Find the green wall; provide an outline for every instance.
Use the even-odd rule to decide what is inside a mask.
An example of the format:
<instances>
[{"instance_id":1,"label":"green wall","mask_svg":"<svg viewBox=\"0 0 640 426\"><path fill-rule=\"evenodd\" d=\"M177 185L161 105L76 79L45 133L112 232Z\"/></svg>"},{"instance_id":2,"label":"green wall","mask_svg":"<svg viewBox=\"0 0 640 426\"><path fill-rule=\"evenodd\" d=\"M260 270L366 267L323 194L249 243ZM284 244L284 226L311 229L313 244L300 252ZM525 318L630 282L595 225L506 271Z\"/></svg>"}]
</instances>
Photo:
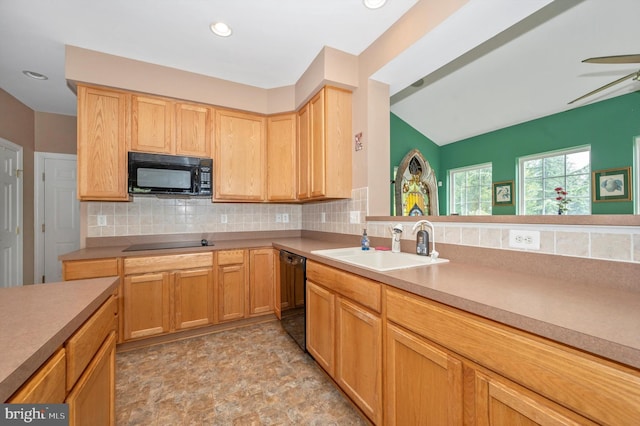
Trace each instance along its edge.
<instances>
[{"instance_id":1,"label":"green wall","mask_svg":"<svg viewBox=\"0 0 640 426\"><path fill-rule=\"evenodd\" d=\"M516 180L518 158L527 155L584 145L591 145L592 170L633 166L633 146L635 137L640 135L640 91L498 130L439 147L391 113L391 168L399 163L404 155L413 147L419 148L430 162L437 157L437 165L433 163L439 181L445 182L450 169L489 162L493 163L493 182ZM592 214L633 214L633 202L601 202L592 204ZM447 214L446 184L439 191L441 215ZM493 214L515 214L515 206L494 207Z\"/></svg>"}]
</instances>

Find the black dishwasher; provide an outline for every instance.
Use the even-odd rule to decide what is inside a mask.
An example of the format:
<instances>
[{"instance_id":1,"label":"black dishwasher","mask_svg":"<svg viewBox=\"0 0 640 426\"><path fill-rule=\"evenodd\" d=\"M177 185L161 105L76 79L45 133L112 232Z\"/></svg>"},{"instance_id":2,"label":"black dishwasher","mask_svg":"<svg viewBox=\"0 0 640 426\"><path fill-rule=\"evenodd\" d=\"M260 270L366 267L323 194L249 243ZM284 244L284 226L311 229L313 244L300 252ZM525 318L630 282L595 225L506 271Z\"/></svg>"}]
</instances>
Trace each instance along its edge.
<instances>
[{"instance_id":1,"label":"black dishwasher","mask_svg":"<svg viewBox=\"0 0 640 426\"><path fill-rule=\"evenodd\" d=\"M295 340L302 350L306 352L306 340L305 336L306 330L305 312L306 272L306 258L283 250L281 250L279 255L280 267L280 299L281 323L286 332Z\"/></svg>"}]
</instances>

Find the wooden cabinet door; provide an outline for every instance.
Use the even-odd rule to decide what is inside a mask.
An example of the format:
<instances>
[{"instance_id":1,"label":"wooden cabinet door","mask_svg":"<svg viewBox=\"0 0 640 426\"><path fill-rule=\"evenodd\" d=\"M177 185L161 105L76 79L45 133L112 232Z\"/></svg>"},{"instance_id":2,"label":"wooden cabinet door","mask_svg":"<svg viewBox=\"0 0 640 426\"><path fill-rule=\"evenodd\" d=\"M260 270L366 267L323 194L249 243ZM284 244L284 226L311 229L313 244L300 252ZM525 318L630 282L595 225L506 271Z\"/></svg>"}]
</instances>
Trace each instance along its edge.
<instances>
[{"instance_id":1,"label":"wooden cabinet door","mask_svg":"<svg viewBox=\"0 0 640 426\"><path fill-rule=\"evenodd\" d=\"M128 201L127 176L127 126L129 102L129 96L124 93L79 85L78 90L78 117L77 121L78 131L77 153L78 171L78 199L83 200Z\"/></svg>"},{"instance_id":2,"label":"wooden cabinet door","mask_svg":"<svg viewBox=\"0 0 640 426\"><path fill-rule=\"evenodd\" d=\"M301 200L309 198L310 172L310 142L311 138L310 131L310 108L308 103L298 112L297 123L297 198Z\"/></svg>"},{"instance_id":3,"label":"wooden cabinet door","mask_svg":"<svg viewBox=\"0 0 640 426\"><path fill-rule=\"evenodd\" d=\"M474 381L475 389L475 424L479 426L544 425L564 425L568 426L589 425L596 425L596 424L532 392L496 375L476 372Z\"/></svg>"},{"instance_id":4,"label":"wooden cabinet door","mask_svg":"<svg viewBox=\"0 0 640 426\"><path fill-rule=\"evenodd\" d=\"M177 271L173 273L175 329L180 330L214 323L214 300L213 273L211 268L201 269Z\"/></svg>"},{"instance_id":5,"label":"wooden cabinet door","mask_svg":"<svg viewBox=\"0 0 640 426\"><path fill-rule=\"evenodd\" d=\"M306 340L307 350L321 367L330 375L334 378L335 366L335 299L334 294L322 287L317 285L311 281L307 281L306 286L307 291L306 318Z\"/></svg>"},{"instance_id":6,"label":"wooden cabinet door","mask_svg":"<svg viewBox=\"0 0 640 426\"><path fill-rule=\"evenodd\" d=\"M324 103L324 123L325 127L324 134L324 145L325 191L324 195L333 198L350 198L352 187L352 153L353 149L352 124L352 94L348 91L333 87L326 87Z\"/></svg>"},{"instance_id":7,"label":"wooden cabinet door","mask_svg":"<svg viewBox=\"0 0 640 426\"><path fill-rule=\"evenodd\" d=\"M181 155L200 157L211 158L213 129L213 109L204 105L179 102L175 104L176 130L176 154Z\"/></svg>"},{"instance_id":8,"label":"wooden cabinet door","mask_svg":"<svg viewBox=\"0 0 640 426\"><path fill-rule=\"evenodd\" d=\"M382 329L380 317L352 302L341 297L336 297L336 358L335 379L338 384L345 392L375 424L382 424Z\"/></svg>"},{"instance_id":9,"label":"wooden cabinet door","mask_svg":"<svg viewBox=\"0 0 640 426\"><path fill-rule=\"evenodd\" d=\"M216 110L215 160L215 199L260 201L265 199L266 138L264 117L250 114L224 110Z\"/></svg>"},{"instance_id":10,"label":"wooden cabinet door","mask_svg":"<svg viewBox=\"0 0 640 426\"><path fill-rule=\"evenodd\" d=\"M267 123L267 199L271 201L296 200L296 113L268 117Z\"/></svg>"},{"instance_id":11,"label":"wooden cabinet door","mask_svg":"<svg viewBox=\"0 0 640 426\"><path fill-rule=\"evenodd\" d=\"M161 98L139 95L132 95L131 146L131 150L136 151L167 154L172 154L174 151L173 138L173 102L169 100Z\"/></svg>"},{"instance_id":12,"label":"wooden cabinet door","mask_svg":"<svg viewBox=\"0 0 640 426\"><path fill-rule=\"evenodd\" d=\"M269 248L259 249L250 250L249 255L249 266L250 270L249 287L249 316L257 316L274 312L275 275L274 272L274 258L273 249Z\"/></svg>"},{"instance_id":13,"label":"wooden cabinet door","mask_svg":"<svg viewBox=\"0 0 640 426\"><path fill-rule=\"evenodd\" d=\"M246 297L246 285L245 264L235 264L233 265L218 266L218 271L216 285L217 285L218 307L218 321L222 322L245 318Z\"/></svg>"},{"instance_id":14,"label":"wooden cabinet door","mask_svg":"<svg viewBox=\"0 0 640 426\"><path fill-rule=\"evenodd\" d=\"M386 331L385 384L385 425L461 425L463 420L463 368L460 360L441 350L426 340L419 337L392 324L387 324Z\"/></svg>"},{"instance_id":15,"label":"wooden cabinet door","mask_svg":"<svg viewBox=\"0 0 640 426\"><path fill-rule=\"evenodd\" d=\"M310 145L309 143L310 155L309 171L310 175L310 197L322 197L326 195L325 184L325 178L326 174L325 165L326 161L325 152L325 90L323 89L310 100L309 104L310 130Z\"/></svg>"},{"instance_id":16,"label":"wooden cabinet door","mask_svg":"<svg viewBox=\"0 0 640 426\"><path fill-rule=\"evenodd\" d=\"M170 331L170 284L168 272L126 276L124 282L124 340L163 334Z\"/></svg>"},{"instance_id":17,"label":"wooden cabinet door","mask_svg":"<svg viewBox=\"0 0 640 426\"><path fill-rule=\"evenodd\" d=\"M69 407L69 426L75 426L85 425L90 426L111 426L115 424L115 331L110 334L72 390L67 397L66 402Z\"/></svg>"}]
</instances>

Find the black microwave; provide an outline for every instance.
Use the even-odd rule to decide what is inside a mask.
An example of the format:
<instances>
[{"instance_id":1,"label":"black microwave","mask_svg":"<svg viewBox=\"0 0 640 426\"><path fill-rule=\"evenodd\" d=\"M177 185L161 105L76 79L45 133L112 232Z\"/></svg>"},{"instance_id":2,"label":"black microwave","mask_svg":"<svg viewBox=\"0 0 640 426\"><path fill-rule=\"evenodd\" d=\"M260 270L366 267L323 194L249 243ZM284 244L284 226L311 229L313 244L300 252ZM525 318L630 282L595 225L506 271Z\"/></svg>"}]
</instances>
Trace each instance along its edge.
<instances>
[{"instance_id":1,"label":"black microwave","mask_svg":"<svg viewBox=\"0 0 640 426\"><path fill-rule=\"evenodd\" d=\"M213 161L209 158L203 158L167 155L132 152L128 153L128 193L133 194L166 194L196 196L212 196L212 175Z\"/></svg>"}]
</instances>

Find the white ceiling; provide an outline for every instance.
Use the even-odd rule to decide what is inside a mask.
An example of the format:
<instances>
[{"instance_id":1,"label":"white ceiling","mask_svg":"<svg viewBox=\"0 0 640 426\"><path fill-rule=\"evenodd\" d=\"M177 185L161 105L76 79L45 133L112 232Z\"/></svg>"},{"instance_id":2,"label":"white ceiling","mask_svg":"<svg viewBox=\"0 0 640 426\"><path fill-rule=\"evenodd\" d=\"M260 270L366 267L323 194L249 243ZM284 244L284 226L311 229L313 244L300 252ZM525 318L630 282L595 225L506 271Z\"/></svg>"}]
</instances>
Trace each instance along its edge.
<instances>
[{"instance_id":1,"label":"white ceiling","mask_svg":"<svg viewBox=\"0 0 640 426\"><path fill-rule=\"evenodd\" d=\"M64 76L64 45L70 45L180 69L263 88L287 86L295 83L324 45L358 55L418 1L414 0L389 0L381 10L367 10L360 0L83 0L0 0L0 87L36 111L75 115L75 95L68 89ZM391 86L392 111L439 145L640 89L640 82L629 81L569 107L566 102L639 68L635 65L581 64L582 59L593 56L640 53L639 0L471 0L461 10L373 76ZM226 40L212 35L208 24L222 19L233 28L234 35ZM48 75L48 81L26 79L21 70L31 70ZM417 90L409 85L423 77L424 84Z\"/></svg>"}]
</instances>

